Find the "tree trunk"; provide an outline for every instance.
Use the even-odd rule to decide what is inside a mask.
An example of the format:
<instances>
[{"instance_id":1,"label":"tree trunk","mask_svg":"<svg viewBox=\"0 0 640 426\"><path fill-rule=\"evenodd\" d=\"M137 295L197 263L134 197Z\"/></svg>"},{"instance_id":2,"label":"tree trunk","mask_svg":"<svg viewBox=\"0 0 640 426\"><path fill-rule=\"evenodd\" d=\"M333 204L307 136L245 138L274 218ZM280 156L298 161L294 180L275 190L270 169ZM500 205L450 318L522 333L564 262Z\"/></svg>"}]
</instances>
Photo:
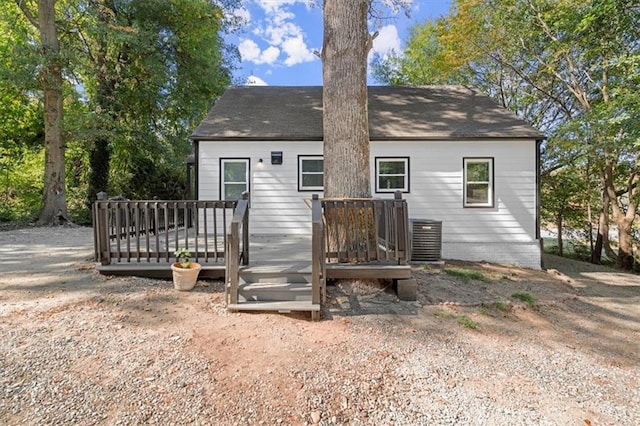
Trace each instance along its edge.
<instances>
[{"instance_id":1,"label":"tree trunk","mask_svg":"<svg viewBox=\"0 0 640 426\"><path fill-rule=\"evenodd\" d=\"M371 197L367 91L366 77L367 63L367 56L372 44L372 39L367 30L367 14L370 0L324 0L324 35L322 56L323 62L323 121L324 143L324 187L325 197Z\"/></svg>"},{"instance_id":2,"label":"tree trunk","mask_svg":"<svg viewBox=\"0 0 640 426\"><path fill-rule=\"evenodd\" d=\"M55 0L38 0L38 25L40 34L44 64L40 75L44 96L45 163L44 176L43 206L39 218L39 224L47 225L58 224L67 219L67 213L65 179L65 148L62 131L63 112L62 89L62 68L60 56L60 49L55 20Z\"/></svg>"},{"instance_id":3,"label":"tree trunk","mask_svg":"<svg viewBox=\"0 0 640 426\"><path fill-rule=\"evenodd\" d=\"M633 246L633 239L631 235L632 230L631 221L623 220L617 223L618 229L619 245L617 266L625 270L632 270L634 265Z\"/></svg>"},{"instance_id":4,"label":"tree trunk","mask_svg":"<svg viewBox=\"0 0 640 426\"><path fill-rule=\"evenodd\" d=\"M608 150L605 150L606 157L603 177L604 185L604 192L610 204L612 211L612 218L618 229L618 241L619 247L617 255L607 245L607 240L605 239L605 247L608 257L610 249L612 259L615 259L617 266L626 270L631 270L634 264L633 249L632 225L635 218L638 205L635 194L635 185L637 182L637 177L634 173L629 178L626 192L619 194L616 190L614 178L614 161L610 158L611 154ZM620 195L626 195L629 201L625 211L620 199Z\"/></svg>"},{"instance_id":5,"label":"tree trunk","mask_svg":"<svg viewBox=\"0 0 640 426\"><path fill-rule=\"evenodd\" d=\"M556 217L556 224L558 235L557 242L558 250L558 254L559 256L563 256L563 217L561 213L559 213Z\"/></svg>"},{"instance_id":6,"label":"tree trunk","mask_svg":"<svg viewBox=\"0 0 640 426\"><path fill-rule=\"evenodd\" d=\"M117 71L109 68L107 56L108 46L107 32L105 31L97 38L98 44L95 55L97 87L96 96L96 104L100 109L98 116L100 120L100 131L105 133L95 136L90 154L90 171L87 198L87 204L89 208L96 201L98 193L103 191L109 193L108 188L110 164L110 152L108 130L111 121L117 119L113 111L113 100L115 85L114 77ZM105 29L112 25L111 21L115 13L115 8L112 1L96 2L98 21ZM103 115L109 116L108 120L102 119Z\"/></svg>"}]
</instances>

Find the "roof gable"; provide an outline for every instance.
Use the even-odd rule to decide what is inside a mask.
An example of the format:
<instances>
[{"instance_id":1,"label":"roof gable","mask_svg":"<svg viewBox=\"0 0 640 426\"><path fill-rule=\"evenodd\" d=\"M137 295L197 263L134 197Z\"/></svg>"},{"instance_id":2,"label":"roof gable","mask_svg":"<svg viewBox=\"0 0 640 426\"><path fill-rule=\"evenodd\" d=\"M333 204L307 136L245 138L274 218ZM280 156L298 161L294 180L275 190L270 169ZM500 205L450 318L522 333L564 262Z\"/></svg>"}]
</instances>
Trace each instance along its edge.
<instances>
[{"instance_id":1,"label":"roof gable","mask_svg":"<svg viewBox=\"0 0 640 426\"><path fill-rule=\"evenodd\" d=\"M490 138L526 138L541 139L545 136L511 112L495 103L490 97L475 89L463 86L427 86L413 87L369 86L368 91L368 103L370 140L408 140ZM193 140L323 140L322 109L322 86L290 87L266 86L238 86L228 88L192 134Z\"/></svg>"}]
</instances>

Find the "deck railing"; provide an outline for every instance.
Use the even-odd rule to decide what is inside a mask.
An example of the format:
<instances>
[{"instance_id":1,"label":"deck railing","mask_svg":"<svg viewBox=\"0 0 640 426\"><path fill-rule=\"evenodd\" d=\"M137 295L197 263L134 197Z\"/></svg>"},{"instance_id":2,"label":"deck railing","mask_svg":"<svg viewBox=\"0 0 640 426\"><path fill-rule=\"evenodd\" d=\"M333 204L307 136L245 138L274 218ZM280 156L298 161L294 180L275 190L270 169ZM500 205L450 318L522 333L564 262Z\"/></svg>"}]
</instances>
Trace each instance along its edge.
<instances>
[{"instance_id":1,"label":"deck railing","mask_svg":"<svg viewBox=\"0 0 640 426\"><path fill-rule=\"evenodd\" d=\"M391 200L373 199L323 199L322 204L324 212L327 255L327 261L342 263L363 263L383 261L405 264L410 257L410 246L407 203L402 197L402 193L398 191Z\"/></svg>"},{"instance_id":2,"label":"deck railing","mask_svg":"<svg viewBox=\"0 0 640 426\"><path fill-rule=\"evenodd\" d=\"M142 262L168 263L175 260L174 253L178 248L184 247L191 251L194 260L203 264L222 262L225 256L227 221L236 205L236 201L172 201L150 200L135 201L125 200L111 200L94 202L93 212L95 259L103 264Z\"/></svg>"},{"instance_id":3,"label":"deck railing","mask_svg":"<svg viewBox=\"0 0 640 426\"><path fill-rule=\"evenodd\" d=\"M322 203L319 199L317 193L312 196L312 304L319 304L326 299L326 262L325 228L322 211Z\"/></svg>"},{"instance_id":4,"label":"deck railing","mask_svg":"<svg viewBox=\"0 0 640 426\"><path fill-rule=\"evenodd\" d=\"M225 267L227 303L234 304L238 304L239 274L240 264L244 265L248 265L249 261L249 193L244 192L241 199L237 202L226 240L226 248L228 255L225 260Z\"/></svg>"}]
</instances>

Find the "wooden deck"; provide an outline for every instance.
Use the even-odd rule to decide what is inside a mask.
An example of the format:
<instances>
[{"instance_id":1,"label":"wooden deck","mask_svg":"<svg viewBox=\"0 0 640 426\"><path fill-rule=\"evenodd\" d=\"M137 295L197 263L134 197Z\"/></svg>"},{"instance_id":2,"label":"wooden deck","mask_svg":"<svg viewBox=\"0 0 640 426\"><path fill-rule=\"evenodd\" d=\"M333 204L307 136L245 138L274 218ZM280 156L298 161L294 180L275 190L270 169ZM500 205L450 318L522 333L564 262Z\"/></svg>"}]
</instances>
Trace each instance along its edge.
<instances>
[{"instance_id":1,"label":"wooden deck","mask_svg":"<svg viewBox=\"0 0 640 426\"><path fill-rule=\"evenodd\" d=\"M315 194L311 202L311 235L249 235L249 193L244 193L238 201L201 200L171 201L97 201L93 209L95 252L98 271L103 274L140 276L169 279L173 275L170 268L175 259L173 252L181 246L192 252L191 260L200 263L202 267L199 278L223 278L225 282L225 296L228 310L261 310L282 312L309 311L314 320L319 319L322 301L326 298L326 280L334 279L375 278L405 280L412 276L407 260L410 256L407 207L401 193L397 192L392 200L366 199L321 199Z\"/></svg>"},{"instance_id":2,"label":"wooden deck","mask_svg":"<svg viewBox=\"0 0 640 426\"><path fill-rule=\"evenodd\" d=\"M263 274L302 273L311 274L311 236L263 235L250 235L250 264L241 268L244 274L250 273ZM411 277L411 269L409 265L401 265L391 262L374 262L362 265L358 265L343 263L326 263L327 278L334 279L378 278L387 279L406 279ZM107 275L125 275L167 279L171 278L170 266L173 261L164 258L154 259L147 263L143 255L141 262L135 258L127 259L107 265L97 264L97 270L101 273ZM198 260L203 266L199 277L203 279L223 279L225 274L225 267L224 258L205 260Z\"/></svg>"}]
</instances>

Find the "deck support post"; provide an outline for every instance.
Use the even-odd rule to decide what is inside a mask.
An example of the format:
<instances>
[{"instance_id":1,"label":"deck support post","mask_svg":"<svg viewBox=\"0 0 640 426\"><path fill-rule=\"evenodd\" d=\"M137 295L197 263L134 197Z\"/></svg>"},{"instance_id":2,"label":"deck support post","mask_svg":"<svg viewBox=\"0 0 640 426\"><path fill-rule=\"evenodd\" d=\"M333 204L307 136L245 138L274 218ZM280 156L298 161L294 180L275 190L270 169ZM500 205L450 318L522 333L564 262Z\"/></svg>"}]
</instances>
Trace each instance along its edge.
<instances>
[{"instance_id":1,"label":"deck support post","mask_svg":"<svg viewBox=\"0 0 640 426\"><path fill-rule=\"evenodd\" d=\"M312 197L312 282L312 305L321 305L321 287L324 287L325 277L324 268L324 264L326 256L324 248L324 230L322 216L322 206L317 194L313 194ZM316 321L320 319L319 312L312 312L312 320Z\"/></svg>"},{"instance_id":2,"label":"deck support post","mask_svg":"<svg viewBox=\"0 0 640 426\"><path fill-rule=\"evenodd\" d=\"M242 235L243 239L242 244L242 264L246 266L249 264L249 207L247 204L247 213L244 215L242 228L243 230ZM247 200L248 204L249 196L249 192L246 191L242 193L242 200Z\"/></svg>"},{"instance_id":3,"label":"deck support post","mask_svg":"<svg viewBox=\"0 0 640 426\"><path fill-rule=\"evenodd\" d=\"M106 208L100 208L102 202L108 201L108 197L106 192L99 192L97 195L97 200L94 206L95 211L94 216L95 223L94 227L95 231L97 260L101 262L101 264L106 266L110 264L109 247L109 209L107 205Z\"/></svg>"},{"instance_id":4,"label":"deck support post","mask_svg":"<svg viewBox=\"0 0 640 426\"><path fill-rule=\"evenodd\" d=\"M394 194L395 219L396 221L396 245L398 264L406 265L409 254L408 250L409 246L408 223L408 213L405 200L402 197L402 192L398 190Z\"/></svg>"}]
</instances>

